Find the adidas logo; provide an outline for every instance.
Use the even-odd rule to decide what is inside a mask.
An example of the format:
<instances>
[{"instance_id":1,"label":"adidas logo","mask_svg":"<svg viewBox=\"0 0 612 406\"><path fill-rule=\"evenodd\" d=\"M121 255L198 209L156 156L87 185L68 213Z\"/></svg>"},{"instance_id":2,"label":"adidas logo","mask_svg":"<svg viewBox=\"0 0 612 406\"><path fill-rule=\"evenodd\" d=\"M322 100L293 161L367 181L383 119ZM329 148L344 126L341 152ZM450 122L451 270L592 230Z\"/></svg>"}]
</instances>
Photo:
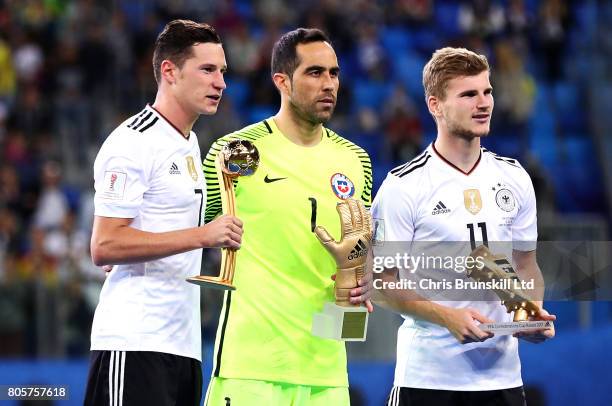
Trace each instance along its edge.
<instances>
[{"instance_id":1,"label":"adidas logo","mask_svg":"<svg viewBox=\"0 0 612 406\"><path fill-rule=\"evenodd\" d=\"M178 174L180 175L181 173L177 165L173 162L170 168L169 173L170 174Z\"/></svg>"},{"instance_id":2,"label":"adidas logo","mask_svg":"<svg viewBox=\"0 0 612 406\"><path fill-rule=\"evenodd\" d=\"M449 209L444 205L442 201L439 201L438 203L432 212L432 215L434 215L450 213L450 209Z\"/></svg>"},{"instance_id":3,"label":"adidas logo","mask_svg":"<svg viewBox=\"0 0 612 406\"><path fill-rule=\"evenodd\" d=\"M367 247L364 242L361 241L363 240L358 240L357 244L355 246L348 256L348 260L352 260L367 255Z\"/></svg>"}]
</instances>

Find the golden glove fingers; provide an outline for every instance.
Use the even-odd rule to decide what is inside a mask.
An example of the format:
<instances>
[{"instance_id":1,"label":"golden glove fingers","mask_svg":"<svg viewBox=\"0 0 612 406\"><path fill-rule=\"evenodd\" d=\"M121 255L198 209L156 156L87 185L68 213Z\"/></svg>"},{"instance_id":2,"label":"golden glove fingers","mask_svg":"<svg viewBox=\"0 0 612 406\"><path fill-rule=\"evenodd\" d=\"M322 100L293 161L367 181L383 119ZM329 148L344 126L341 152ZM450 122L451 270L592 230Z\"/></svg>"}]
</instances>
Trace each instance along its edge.
<instances>
[{"instance_id":1,"label":"golden glove fingers","mask_svg":"<svg viewBox=\"0 0 612 406\"><path fill-rule=\"evenodd\" d=\"M341 238L337 242L322 226L317 226L314 231L316 236L335 260L337 268L335 287L336 304L343 306L354 306L350 302L350 291L359 286L358 281L365 276L365 265L372 235L372 221L370 215L362 201L353 199L348 199L343 202L339 203L336 208L341 221Z\"/></svg>"}]
</instances>

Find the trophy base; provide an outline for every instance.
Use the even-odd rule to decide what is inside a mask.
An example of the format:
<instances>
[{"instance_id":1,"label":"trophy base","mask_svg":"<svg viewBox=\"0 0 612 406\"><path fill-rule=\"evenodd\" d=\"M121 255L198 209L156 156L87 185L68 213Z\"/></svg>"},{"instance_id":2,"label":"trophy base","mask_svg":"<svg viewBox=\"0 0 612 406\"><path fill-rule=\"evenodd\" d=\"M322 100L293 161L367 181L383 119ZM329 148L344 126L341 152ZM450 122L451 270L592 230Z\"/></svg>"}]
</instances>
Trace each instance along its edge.
<instances>
[{"instance_id":1,"label":"trophy base","mask_svg":"<svg viewBox=\"0 0 612 406\"><path fill-rule=\"evenodd\" d=\"M186 279L189 282L200 286L205 288L221 290L227 291L228 290L232 291L237 289L230 281L223 279L219 277L207 276L197 275L199 276L190 277Z\"/></svg>"},{"instance_id":2,"label":"trophy base","mask_svg":"<svg viewBox=\"0 0 612 406\"><path fill-rule=\"evenodd\" d=\"M342 341L365 341L367 332L368 316L369 314L366 308L361 306L357 307L351 307L339 306L334 303L329 302L324 304L324 310L320 313L316 313L313 317L312 329L311 331L313 335L323 338L332 339Z\"/></svg>"},{"instance_id":3,"label":"trophy base","mask_svg":"<svg viewBox=\"0 0 612 406\"><path fill-rule=\"evenodd\" d=\"M519 332L526 331L524 332L553 328L554 326L553 321L512 321L514 322L496 323L483 323L478 326L482 331L494 333L496 335L510 335Z\"/></svg>"}]
</instances>

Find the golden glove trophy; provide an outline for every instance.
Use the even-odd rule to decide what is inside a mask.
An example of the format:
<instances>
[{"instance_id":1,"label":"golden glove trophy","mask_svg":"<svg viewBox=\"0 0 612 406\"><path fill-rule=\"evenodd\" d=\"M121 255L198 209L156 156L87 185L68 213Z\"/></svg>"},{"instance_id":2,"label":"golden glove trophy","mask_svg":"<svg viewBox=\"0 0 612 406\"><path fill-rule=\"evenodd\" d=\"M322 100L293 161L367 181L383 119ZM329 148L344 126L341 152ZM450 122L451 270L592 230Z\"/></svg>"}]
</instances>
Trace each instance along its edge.
<instances>
[{"instance_id":1,"label":"golden glove trophy","mask_svg":"<svg viewBox=\"0 0 612 406\"><path fill-rule=\"evenodd\" d=\"M230 141L223 146L215 162L215 166L221 189L222 213L234 216L236 215L236 206L233 179L242 176L250 176L254 174L259 165L259 152L251 141L235 139ZM235 290L233 283L237 252L233 249L222 248L221 269L220 275L216 277L199 275L187 278L187 281L208 288L224 290Z\"/></svg>"},{"instance_id":2,"label":"golden glove trophy","mask_svg":"<svg viewBox=\"0 0 612 406\"><path fill-rule=\"evenodd\" d=\"M335 303L325 303L323 311L314 315L312 327L312 334L319 337L345 341L365 341L367 332L368 312L364 306L350 303L350 291L358 286L358 282L365 274L365 267L372 236L372 221L369 213L360 200L348 199L336 206L341 222L341 236L340 241L335 241L325 229L319 226L315 228L315 234L319 240L336 261L337 269L335 284Z\"/></svg>"},{"instance_id":3,"label":"golden glove trophy","mask_svg":"<svg viewBox=\"0 0 612 406\"><path fill-rule=\"evenodd\" d=\"M480 330L492 332L497 335L504 335L513 334L520 331L532 331L554 327L553 321L529 320L529 317L534 317L540 312L540 308L535 304L524 290L521 281L505 255L493 255L486 246L482 245L472 251L470 255L473 266L467 266L467 275L475 280L492 283L492 289L502 301L508 313L514 312L513 322L485 323L479 325ZM480 269L477 265L478 257L484 265Z\"/></svg>"}]
</instances>

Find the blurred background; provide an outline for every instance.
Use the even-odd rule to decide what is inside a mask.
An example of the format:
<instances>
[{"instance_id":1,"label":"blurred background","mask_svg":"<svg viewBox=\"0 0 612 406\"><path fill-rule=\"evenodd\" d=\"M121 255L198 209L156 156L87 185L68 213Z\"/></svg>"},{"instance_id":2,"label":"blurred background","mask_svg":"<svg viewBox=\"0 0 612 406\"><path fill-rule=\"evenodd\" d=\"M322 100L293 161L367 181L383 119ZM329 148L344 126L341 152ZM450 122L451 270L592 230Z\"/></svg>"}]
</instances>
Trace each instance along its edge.
<instances>
[{"instance_id":1,"label":"blurred background","mask_svg":"<svg viewBox=\"0 0 612 406\"><path fill-rule=\"evenodd\" d=\"M492 134L483 144L500 155L518 158L532 176L538 201L540 240L609 241L612 222L612 5L610 1L512 0L485 1L415 0L303 0L297 3L279 0L0 0L0 384L68 384L71 400L61 404L81 404L86 380L90 325L105 274L90 261L89 244L93 214L92 162L104 138L121 122L154 100L156 86L150 65L155 37L169 20L182 17L211 23L221 34L228 63L227 88L216 116L200 118L195 127L204 155L215 138L276 113L280 101L268 74L272 44L284 32L299 26L320 27L331 36L341 65L341 87L337 110L329 127L367 149L373 162L375 192L389 169L412 158L436 137L435 124L426 109L421 82L422 68L435 49L444 46L463 46L489 56L495 97ZM523 375L530 405L612 405L608 376L612 355L612 305L606 300L548 302L547 309L558 316L556 339L540 346L521 343ZM381 405L391 387L395 356L395 335L399 317L380 309L373 314L367 343L347 345L353 405ZM211 349L222 297L205 290L202 299L206 381L212 364ZM206 252L205 273L218 273L218 252Z\"/></svg>"}]
</instances>

